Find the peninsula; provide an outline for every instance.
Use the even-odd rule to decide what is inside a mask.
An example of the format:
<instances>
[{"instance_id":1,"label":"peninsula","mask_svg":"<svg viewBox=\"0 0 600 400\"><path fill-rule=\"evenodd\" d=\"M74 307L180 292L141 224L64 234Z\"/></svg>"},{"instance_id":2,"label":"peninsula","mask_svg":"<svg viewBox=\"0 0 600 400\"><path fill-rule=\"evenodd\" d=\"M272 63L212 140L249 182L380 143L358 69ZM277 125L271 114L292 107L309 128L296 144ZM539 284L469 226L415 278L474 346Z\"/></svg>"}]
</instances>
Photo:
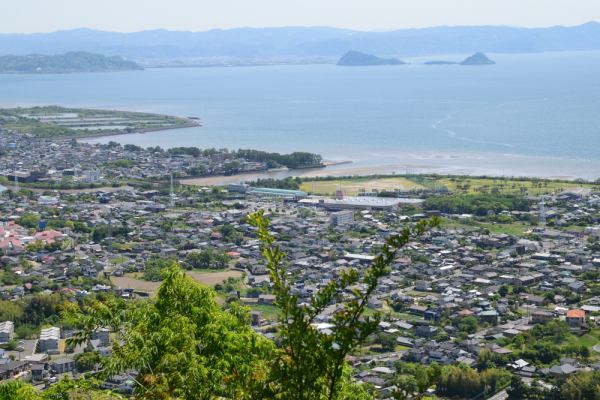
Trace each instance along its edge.
<instances>
[{"instance_id":1,"label":"peninsula","mask_svg":"<svg viewBox=\"0 0 600 400\"><path fill-rule=\"evenodd\" d=\"M362 53L357 51L348 51L338 60L337 65L340 66L370 66L393 65L402 65L406 64L402 61L394 58L381 58L371 54Z\"/></svg>"},{"instance_id":2,"label":"peninsula","mask_svg":"<svg viewBox=\"0 0 600 400\"><path fill-rule=\"evenodd\" d=\"M68 108L56 106L44 106L42 107L0 109L0 127L16 133L27 134L37 137L50 138L74 138L115 135L128 133L156 131L191 127L201 125L196 118L179 117L148 113L110 110L85 109L81 108Z\"/></svg>"},{"instance_id":3,"label":"peninsula","mask_svg":"<svg viewBox=\"0 0 600 400\"><path fill-rule=\"evenodd\" d=\"M144 69L132 61L126 60L119 56L107 56L99 54L84 52L69 52L64 54L47 55L39 54L33 54L21 56L13 55L8 55L0 56L0 73L16 74L47 73L53 74L60 73L103 72L116 71L139 70Z\"/></svg>"}]
</instances>

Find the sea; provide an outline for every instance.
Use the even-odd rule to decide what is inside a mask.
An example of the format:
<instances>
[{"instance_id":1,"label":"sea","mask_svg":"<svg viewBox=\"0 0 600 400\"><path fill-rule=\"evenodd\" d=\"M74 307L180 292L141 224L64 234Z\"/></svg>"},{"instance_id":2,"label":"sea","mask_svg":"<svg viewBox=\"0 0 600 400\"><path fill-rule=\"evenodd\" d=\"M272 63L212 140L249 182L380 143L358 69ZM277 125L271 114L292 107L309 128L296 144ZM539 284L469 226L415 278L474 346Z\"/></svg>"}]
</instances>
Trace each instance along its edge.
<instances>
[{"instance_id":1,"label":"sea","mask_svg":"<svg viewBox=\"0 0 600 400\"><path fill-rule=\"evenodd\" d=\"M202 127L86 139L93 143L119 142L146 146L196 146L202 148L247 148L281 152L305 151L319 153L329 162L349 161L325 169L325 173L344 175L384 173L437 173L595 179L600 177L600 52L564 52L532 54L487 54L497 65L471 67L455 65L425 66L422 62L430 60L461 60L466 55L450 55L407 60L411 64L400 66L359 67L339 67L332 65L293 65L238 67L161 68L122 72L54 75L0 75L0 107L54 105L152 112L200 118Z\"/></svg>"}]
</instances>

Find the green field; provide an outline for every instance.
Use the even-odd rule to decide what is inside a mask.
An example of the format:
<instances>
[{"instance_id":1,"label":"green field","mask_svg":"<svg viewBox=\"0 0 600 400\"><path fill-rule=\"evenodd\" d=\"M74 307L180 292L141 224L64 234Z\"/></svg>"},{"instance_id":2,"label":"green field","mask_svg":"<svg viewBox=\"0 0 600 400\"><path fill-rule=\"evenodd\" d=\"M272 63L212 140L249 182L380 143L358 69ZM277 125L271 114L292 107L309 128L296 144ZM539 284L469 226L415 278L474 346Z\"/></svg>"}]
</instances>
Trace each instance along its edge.
<instances>
[{"instance_id":1,"label":"green field","mask_svg":"<svg viewBox=\"0 0 600 400\"><path fill-rule=\"evenodd\" d=\"M277 319L277 318L280 314L280 310L275 306L273 305L258 304L250 306L251 310L261 312L262 317L266 319L273 320Z\"/></svg>"},{"instance_id":2,"label":"green field","mask_svg":"<svg viewBox=\"0 0 600 400\"><path fill-rule=\"evenodd\" d=\"M422 175L424 176L354 177L342 177L338 179L316 180L305 178L299 189L311 194L331 196L335 194L336 190L341 189L349 196L354 196L363 191L369 192L374 191L406 191L428 189L435 190L446 189L452 193L471 194L496 193L501 194L517 194L533 196L555 193L570 189L595 189L600 187L593 183L536 179L510 179L479 177L468 177L464 176L456 177L431 175L433 176Z\"/></svg>"},{"instance_id":3,"label":"green field","mask_svg":"<svg viewBox=\"0 0 600 400\"><path fill-rule=\"evenodd\" d=\"M583 346L591 348L596 345L600 344L600 329L594 329L588 333L581 336L570 335L564 345L574 344L572 345ZM598 355L593 353L591 354Z\"/></svg>"},{"instance_id":4,"label":"green field","mask_svg":"<svg viewBox=\"0 0 600 400\"><path fill-rule=\"evenodd\" d=\"M355 178L344 178L337 180L317 180L313 181L307 180L301 184L300 189L301 190L311 194L322 195L334 195L336 191L341 188L347 196L356 196L362 191L393 191L397 190L406 191L423 189L423 186L408 179L403 177L372 178L366 177L363 178L357 177Z\"/></svg>"},{"instance_id":5,"label":"green field","mask_svg":"<svg viewBox=\"0 0 600 400\"><path fill-rule=\"evenodd\" d=\"M533 179L529 180L486 178L478 178L462 177L452 178L446 177L435 180L441 185L456 193L476 194L479 193L491 193L493 190L503 194L519 194L535 196L546 194L555 193L570 189L584 188L591 189L598 186L593 184L587 183Z\"/></svg>"}]
</instances>

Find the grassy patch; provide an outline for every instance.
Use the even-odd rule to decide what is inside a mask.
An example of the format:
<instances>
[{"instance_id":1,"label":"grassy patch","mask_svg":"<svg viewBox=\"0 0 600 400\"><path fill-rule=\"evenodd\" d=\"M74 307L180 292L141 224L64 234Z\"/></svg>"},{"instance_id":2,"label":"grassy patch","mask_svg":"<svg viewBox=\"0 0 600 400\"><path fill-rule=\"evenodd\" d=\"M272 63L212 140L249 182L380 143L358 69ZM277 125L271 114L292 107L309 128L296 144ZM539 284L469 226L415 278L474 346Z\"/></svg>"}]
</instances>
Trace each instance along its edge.
<instances>
[{"instance_id":1,"label":"grassy patch","mask_svg":"<svg viewBox=\"0 0 600 400\"><path fill-rule=\"evenodd\" d=\"M459 177L455 178L440 178L437 182L454 192L459 192L468 194L489 193L495 190L503 194L519 194L535 196L560 192L567 189L580 188L592 188L597 187L593 184L543 180L539 179L523 180L508 179L478 178Z\"/></svg>"},{"instance_id":2,"label":"grassy patch","mask_svg":"<svg viewBox=\"0 0 600 400\"><path fill-rule=\"evenodd\" d=\"M422 189L424 187L404 177L374 178L364 177L366 178L356 178L321 181L306 181L301 184L300 190L313 194L324 195L334 195L336 191L341 188L348 196L356 196L363 190L369 192L376 190L381 191L390 191L399 190L406 191Z\"/></svg>"},{"instance_id":3,"label":"grassy patch","mask_svg":"<svg viewBox=\"0 0 600 400\"><path fill-rule=\"evenodd\" d=\"M276 306L272 305L260 304L259 306L258 304L250 307L253 311L257 311L261 312L263 318L267 319L274 320L280 315L280 311Z\"/></svg>"},{"instance_id":4,"label":"grassy patch","mask_svg":"<svg viewBox=\"0 0 600 400\"><path fill-rule=\"evenodd\" d=\"M487 222L479 222L472 219L464 222L447 218L442 218L442 227L449 229L453 228L476 229L486 229L490 231L490 233L507 234L517 236L526 236L528 231L533 228L530 224L522 222L513 222L504 224Z\"/></svg>"}]
</instances>

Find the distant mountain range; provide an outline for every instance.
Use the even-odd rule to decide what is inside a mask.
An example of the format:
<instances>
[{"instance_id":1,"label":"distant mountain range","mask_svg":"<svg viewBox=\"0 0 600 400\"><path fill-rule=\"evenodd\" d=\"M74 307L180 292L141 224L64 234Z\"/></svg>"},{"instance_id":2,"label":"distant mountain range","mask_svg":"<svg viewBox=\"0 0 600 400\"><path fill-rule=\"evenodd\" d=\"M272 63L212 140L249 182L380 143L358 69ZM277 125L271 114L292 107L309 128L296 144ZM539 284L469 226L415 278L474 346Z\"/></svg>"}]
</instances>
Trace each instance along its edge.
<instances>
[{"instance_id":1,"label":"distant mountain range","mask_svg":"<svg viewBox=\"0 0 600 400\"><path fill-rule=\"evenodd\" d=\"M102 55L79 51L53 55L46 55L34 54L21 56L13 55L0 56L0 73L66 73L89 72L119 71L128 70L138 70L142 68L134 62L125 60L119 56L113 56L109 57Z\"/></svg>"},{"instance_id":2,"label":"distant mountain range","mask_svg":"<svg viewBox=\"0 0 600 400\"><path fill-rule=\"evenodd\" d=\"M321 27L247 28L198 32L187 32L160 30L145 31L133 33L117 33L83 29L35 34L0 34L0 54L24 55L33 53L52 54L79 51L116 55L138 60L189 58L213 58L264 59L282 57L295 58L338 57L352 49L363 52L398 57L481 52L498 53L526 53L552 51L600 50L600 23L591 22L586 24L573 27L524 28L488 26L472 27L440 27L420 29L406 29L387 32L365 32L333 28Z\"/></svg>"}]
</instances>

